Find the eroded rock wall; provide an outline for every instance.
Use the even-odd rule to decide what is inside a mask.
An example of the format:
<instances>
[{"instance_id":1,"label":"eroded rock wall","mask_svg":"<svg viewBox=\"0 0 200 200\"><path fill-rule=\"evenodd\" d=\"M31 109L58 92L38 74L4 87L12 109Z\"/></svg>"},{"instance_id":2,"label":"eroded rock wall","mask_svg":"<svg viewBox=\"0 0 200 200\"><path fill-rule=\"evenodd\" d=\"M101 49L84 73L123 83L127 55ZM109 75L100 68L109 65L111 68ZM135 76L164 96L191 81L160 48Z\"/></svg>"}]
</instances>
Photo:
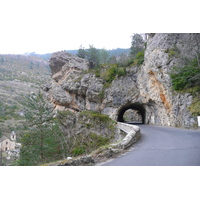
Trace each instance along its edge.
<instances>
[{"instance_id":1,"label":"eroded rock wall","mask_svg":"<svg viewBox=\"0 0 200 200\"><path fill-rule=\"evenodd\" d=\"M53 54L50 60L50 67L52 71L52 83L44 89L47 93L49 99L55 107L55 109L70 109L74 111L79 111L86 110L97 111L108 115L117 121L119 110L125 106L134 104L141 105L145 110L145 123L170 126L191 127L197 123L196 118L192 116L188 108L192 102L192 96L189 94L181 94L173 91L171 85L170 72L173 66L183 67L188 60L194 59L199 50L200 38L199 34L166 34L160 33L150 37L147 43L147 47L145 53L145 60L142 66L132 66L127 68L126 76L116 77L108 87L105 87L105 80L97 76L89 70L89 64L87 60L79 58L66 52L58 52Z\"/></svg>"},{"instance_id":2,"label":"eroded rock wall","mask_svg":"<svg viewBox=\"0 0 200 200\"><path fill-rule=\"evenodd\" d=\"M138 74L138 85L140 89L140 97L145 106L147 113L147 117L146 122L149 123L172 126L191 127L196 123L196 118L192 116L188 108L192 101L192 96L189 94L181 94L173 91L172 88L170 76L170 72L174 66L179 67L184 67L187 61L195 58L197 53L200 49L200 34L161 34L156 34L151 38L149 38L147 48L145 52L145 60L144 65L141 66L141 70Z\"/></svg>"}]
</instances>

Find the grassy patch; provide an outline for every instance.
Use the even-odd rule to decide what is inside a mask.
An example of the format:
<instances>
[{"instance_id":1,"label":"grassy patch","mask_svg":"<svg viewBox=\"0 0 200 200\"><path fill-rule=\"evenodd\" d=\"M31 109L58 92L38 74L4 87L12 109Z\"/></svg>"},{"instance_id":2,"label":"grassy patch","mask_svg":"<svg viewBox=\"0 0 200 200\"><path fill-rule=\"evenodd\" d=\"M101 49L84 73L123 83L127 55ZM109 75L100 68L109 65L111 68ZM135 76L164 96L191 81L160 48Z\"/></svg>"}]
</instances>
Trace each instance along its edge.
<instances>
[{"instance_id":1,"label":"grassy patch","mask_svg":"<svg viewBox=\"0 0 200 200\"><path fill-rule=\"evenodd\" d=\"M192 103L189 108L193 115L198 116L200 115L200 99L199 101L200 97L199 95L198 97L194 98Z\"/></svg>"},{"instance_id":2,"label":"grassy patch","mask_svg":"<svg viewBox=\"0 0 200 200\"><path fill-rule=\"evenodd\" d=\"M168 54L170 58L174 57L178 57L180 52L180 51L175 45L175 47L167 49L166 51L165 49L165 53L169 53Z\"/></svg>"},{"instance_id":3,"label":"grassy patch","mask_svg":"<svg viewBox=\"0 0 200 200\"><path fill-rule=\"evenodd\" d=\"M89 118L95 121L96 122L105 122L103 123L108 122L112 119L109 118L109 116L101 114L101 113L90 111L84 111L80 113L80 116L83 116L81 117L86 116L84 117Z\"/></svg>"},{"instance_id":4,"label":"grassy patch","mask_svg":"<svg viewBox=\"0 0 200 200\"><path fill-rule=\"evenodd\" d=\"M101 136L91 132L92 133L86 134L88 135L82 134L76 136L76 140L74 137L70 139L74 141L71 142L71 145L73 142L73 147L71 151L71 152L68 153L72 156L76 156L75 157L83 154L87 154L90 153L96 149L109 143L110 141L110 137Z\"/></svg>"}]
</instances>

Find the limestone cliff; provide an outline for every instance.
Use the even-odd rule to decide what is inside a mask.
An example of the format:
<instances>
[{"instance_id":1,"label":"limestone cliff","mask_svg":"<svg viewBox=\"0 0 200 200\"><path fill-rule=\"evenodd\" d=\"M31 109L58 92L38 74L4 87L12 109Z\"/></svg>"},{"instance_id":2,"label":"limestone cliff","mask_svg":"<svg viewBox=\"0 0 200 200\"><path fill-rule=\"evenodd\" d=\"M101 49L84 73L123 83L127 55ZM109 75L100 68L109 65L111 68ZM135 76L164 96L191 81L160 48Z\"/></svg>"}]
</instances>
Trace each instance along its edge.
<instances>
[{"instance_id":1,"label":"limestone cliff","mask_svg":"<svg viewBox=\"0 0 200 200\"><path fill-rule=\"evenodd\" d=\"M70 109L76 111L88 110L97 111L107 115L118 121L123 121L123 114L127 109L132 108L140 111L143 118L143 123L160 125L186 127L193 127L197 122L196 117L192 116L188 108L192 102L192 97L189 93L185 94L181 94L173 91L171 85L170 72L173 66L180 67L184 65L186 60L194 58L200 50L200 34L169 34L159 33L148 38L144 62L141 66L133 66L126 68L126 75L122 76L117 76L109 85L105 87L106 80L101 77L94 74L89 68L89 62L85 60L65 52L58 52L53 54L50 60L50 66L52 73L53 82L44 88L50 101L52 102L56 109ZM107 70L103 67L100 73L103 74Z\"/></svg>"}]
</instances>

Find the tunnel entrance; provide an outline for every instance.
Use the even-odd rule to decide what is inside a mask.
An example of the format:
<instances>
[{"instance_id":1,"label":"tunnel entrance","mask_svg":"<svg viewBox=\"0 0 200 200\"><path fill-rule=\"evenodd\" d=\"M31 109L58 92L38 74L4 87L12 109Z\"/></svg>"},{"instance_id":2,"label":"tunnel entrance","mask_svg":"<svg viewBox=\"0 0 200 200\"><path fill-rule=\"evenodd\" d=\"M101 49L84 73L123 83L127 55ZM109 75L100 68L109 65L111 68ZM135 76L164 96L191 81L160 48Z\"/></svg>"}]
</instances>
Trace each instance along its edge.
<instances>
[{"instance_id":1,"label":"tunnel entrance","mask_svg":"<svg viewBox=\"0 0 200 200\"><path fill-rule=\"evenodd\" d=\"M145 122L145 110L143 106L143 105L135 103L133 104L129 104L122 106L118 112L118 114L117 121L119 122L123 122L133 124L144 124Z\"/></svg>"}]
</instances>

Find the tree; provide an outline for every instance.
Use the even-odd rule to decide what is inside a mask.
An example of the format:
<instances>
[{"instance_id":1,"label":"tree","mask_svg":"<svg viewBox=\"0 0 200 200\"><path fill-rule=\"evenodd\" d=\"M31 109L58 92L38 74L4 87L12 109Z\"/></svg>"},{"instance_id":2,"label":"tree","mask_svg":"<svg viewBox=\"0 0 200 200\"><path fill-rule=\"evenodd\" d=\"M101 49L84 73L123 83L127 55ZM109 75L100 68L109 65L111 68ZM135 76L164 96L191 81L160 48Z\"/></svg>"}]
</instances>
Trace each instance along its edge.
<instances>
[{"instance_id":1,"label":"tree","mask_svg":"<svg viewBox=\"0 0 200 200\"><path fill-rule=\"evenodd\" d=\"M109 54L108 50L104 49L100 49L102 50L99 50L100 56L100 62L101 64L105 64L108 63L109 58Z\"/></svg>"},{"instance_id":2,"label":"tree","mask_svg":"<svg viewBox=\"0 0 200 200\"><path fill-rule=\"evenodd\" d=\"M145 44L142 36L141 35L136 33L136 34L133 35L132 38L131 46L130 51L131 49L130 55L134 57L135 57L138 52L140 52L144 51L145 48Z\"/></svg>"},{"instance_id":3,"label":"tree","mask_svg":"<svg viewBox=\"0 0 200 200\"><path fill-rule=\"evenodd\" d=\"M37 93L39 94L34 94L30 95L25 98L25 102L22 104L26 107L25 112L26 121L25 126L26 128L24 132L21 137L21 142L22 146L20 152L19 165L36 165L56 160L65 157L64 138L64 134L61 130L57 121L53 118L53 114L52 109L48 105L45 100L41 92Z\"/></svg>"},{"instance_id":4,"label":"tree","mask_svg":"<svg viewBox=\"0 0 200 200\"><path fill-rule=\"evenodd\" d=\"M77 56L81 58L85 58L86 56L86 50L81 46L83 45L81 45L78 51Z\"/></svg>"},{"instance_id":5,"label":"tree","mask_svg":"<svg viewBox=\"0 0 200 200\"><path fill-rule=\"evenodd\" d=\"M99 65L100 63L100 57L99 50L94 47L93 45L89 45L89 49L87 51L87 58L89 61L92 69L93 67L94 69L94 67Z\"/></svg>"},{"instance_id":6,"label":"tree","mask_svg":"<svg viewBox=\"0 0 200 200\"><path fill-rule=\"evenodd\" d=\"M117 59L116 56L112 55L112 57L111 55L108 61L110 64L116 64L117 63Z\"/></svg>"}]
</instances>

